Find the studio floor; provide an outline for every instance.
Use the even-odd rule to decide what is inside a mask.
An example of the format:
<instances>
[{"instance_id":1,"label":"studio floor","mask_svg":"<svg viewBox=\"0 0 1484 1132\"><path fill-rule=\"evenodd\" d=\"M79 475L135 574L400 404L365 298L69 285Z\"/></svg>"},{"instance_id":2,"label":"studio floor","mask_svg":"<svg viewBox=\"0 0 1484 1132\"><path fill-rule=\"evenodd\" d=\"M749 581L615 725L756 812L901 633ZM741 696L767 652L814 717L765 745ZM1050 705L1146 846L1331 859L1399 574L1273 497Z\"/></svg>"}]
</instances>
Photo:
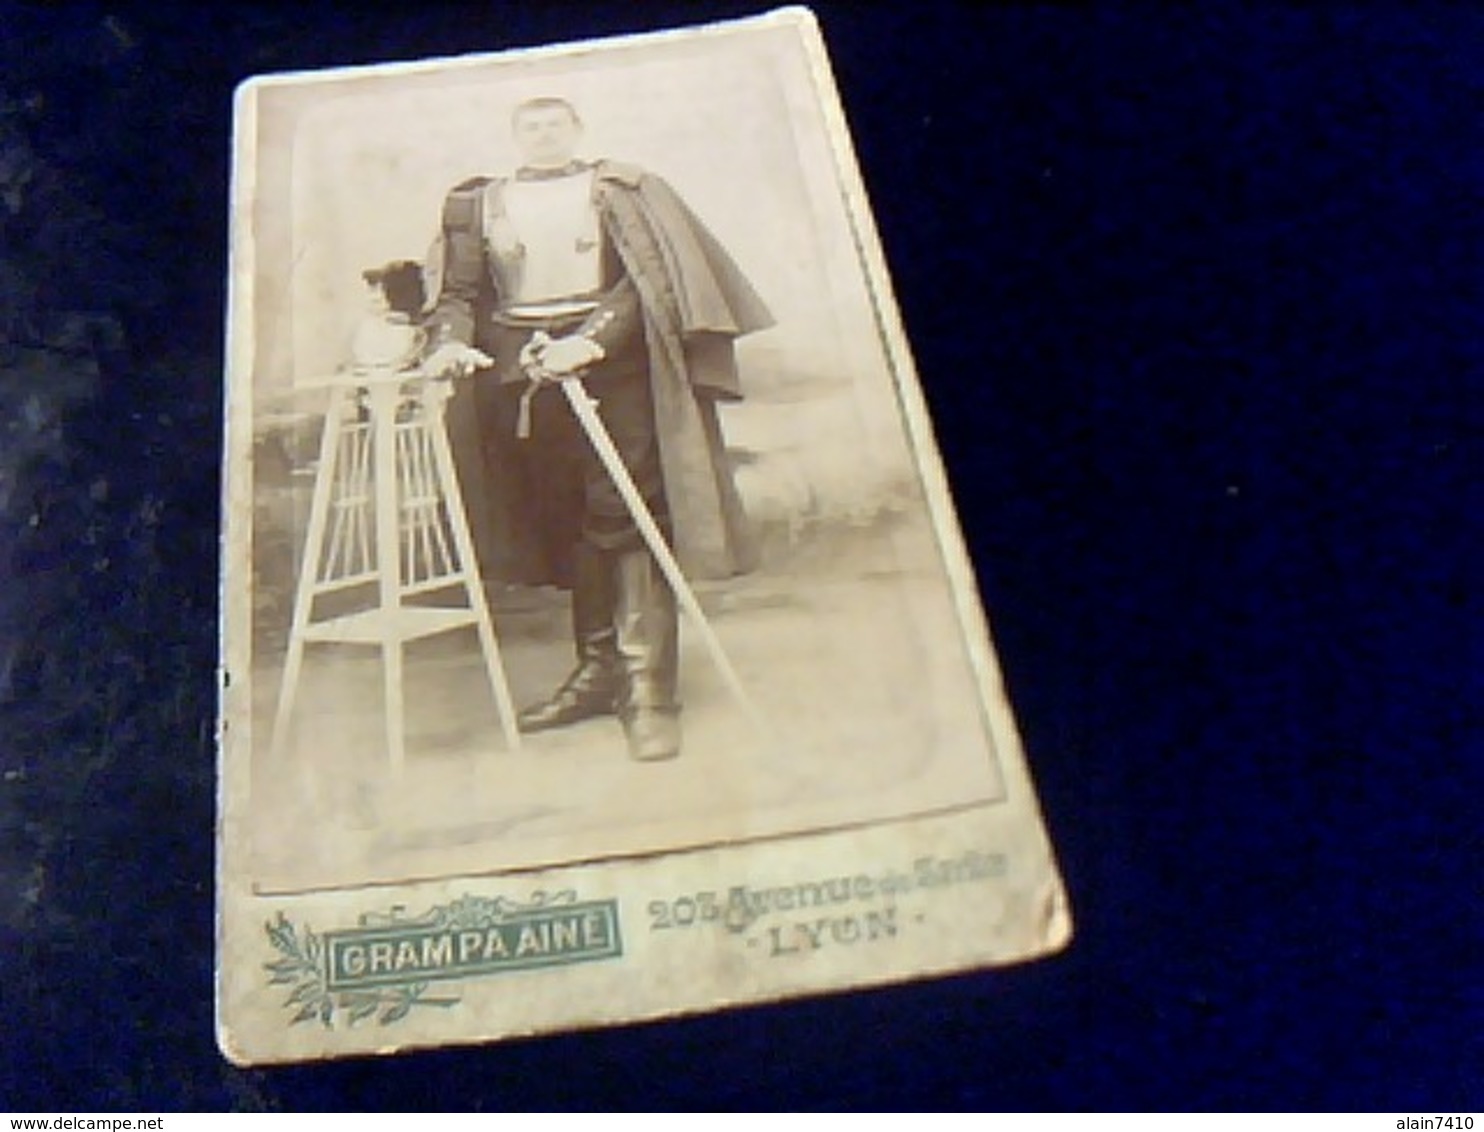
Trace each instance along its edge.
<instances>
[{"instance_id":1,"label":"studio floor","mask_svg":"<svg viewBox=\"0 0 1484 1132\"><path fill-rule=\"evenodd\" d=\"M761 729L744 713L694 633L682 626L683 752L674 762L638 763L628 759L619 721L609 717L526 737L517 751L505 741L489 677L471 629L409 645L405 670L407 755L400 775L389 765L379 655L376 649L312 644L305 662L291 740L275 757L267 741L281 681L282 651L265 648L253 672L255 747L251 803L257 884L264 890L286 891L510 869L746 839L944 808L999 794L1000 784L925 515L819 535L780 565L699 590L707 614L764 721ZM572 663L566 596L558 591L509 588L492 597L501 655L517 705L540 699L562 679Z\"/></svg>"}]
</instances>

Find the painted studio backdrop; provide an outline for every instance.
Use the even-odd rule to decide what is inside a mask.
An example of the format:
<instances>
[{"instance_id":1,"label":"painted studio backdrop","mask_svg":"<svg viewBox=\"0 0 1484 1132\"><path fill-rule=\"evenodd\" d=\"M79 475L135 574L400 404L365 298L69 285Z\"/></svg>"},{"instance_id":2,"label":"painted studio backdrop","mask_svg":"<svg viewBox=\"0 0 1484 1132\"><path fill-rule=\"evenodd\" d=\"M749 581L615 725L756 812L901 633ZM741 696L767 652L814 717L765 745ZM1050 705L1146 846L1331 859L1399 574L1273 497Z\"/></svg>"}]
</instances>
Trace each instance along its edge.
<instances>
[{"instance_id":1,"label":"painted studio backdrop","mask_svg":"<svg viewBox=\"0 0 1484 1132\"><path fill-rule=\"evenodd\" d=\"M271 719L317 444L314 394L293 390L341 369L366 300L361 271L395 260L427 258L448 188L472 176L507 174L519 163L509 132L513 106L549 94L571 100L585 121L581 156L633 162L666 178L726 247L772 309L778 325L738 344L745 401L721 408L722 424L744 502L758 531L763 565L752 575L702 587L703 604L779 738L769 751L750 749L707 656L682 627L686 754L663 771L629 765L590 724L535 738L516 756L505 755L469 646L408 655L409 750L405 785L376 796L375 661L334 652L305 659L310 711L291 763L271 768L258 742L253 816L263 883L284 888L427 875L738 840L915 813L965 801L965 776L987 797L999 790L996 767L985 766L982 702L941 551L880 320L895 318L889 296L871 293L858 231L845 205L847 188L803 55L759 41L696 40L625 50L452 63L438 69L314 79L262 91L256 139L251 373L254 393L254 712L259 733ZM554 598L496 590L490 599L516 700L528 700L567 664Z\"/></svg>"}]
</instances>

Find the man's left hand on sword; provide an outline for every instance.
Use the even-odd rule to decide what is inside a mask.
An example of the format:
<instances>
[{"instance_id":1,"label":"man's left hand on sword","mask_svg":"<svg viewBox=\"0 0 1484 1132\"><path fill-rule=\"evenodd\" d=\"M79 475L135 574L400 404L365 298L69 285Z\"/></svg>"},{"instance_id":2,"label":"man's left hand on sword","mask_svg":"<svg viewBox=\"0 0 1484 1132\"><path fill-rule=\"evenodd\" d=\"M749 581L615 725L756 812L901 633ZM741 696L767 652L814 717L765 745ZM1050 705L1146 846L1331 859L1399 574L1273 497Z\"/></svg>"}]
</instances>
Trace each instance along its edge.
<instances>
[{"instance_id":1,"label":"man's left hand on sword","mask_svg":"<svg viewBox=\"0 0 1484 1132\"><path fill-rule=\"evenodd\" d=\"M603 359L606 353L600 345L584 335L571 335L554 339L544 331L537 331L522 349L520 355L521 369L533 383L559 381L577 375L585 368Z\"/></svg>"}]
</instances>

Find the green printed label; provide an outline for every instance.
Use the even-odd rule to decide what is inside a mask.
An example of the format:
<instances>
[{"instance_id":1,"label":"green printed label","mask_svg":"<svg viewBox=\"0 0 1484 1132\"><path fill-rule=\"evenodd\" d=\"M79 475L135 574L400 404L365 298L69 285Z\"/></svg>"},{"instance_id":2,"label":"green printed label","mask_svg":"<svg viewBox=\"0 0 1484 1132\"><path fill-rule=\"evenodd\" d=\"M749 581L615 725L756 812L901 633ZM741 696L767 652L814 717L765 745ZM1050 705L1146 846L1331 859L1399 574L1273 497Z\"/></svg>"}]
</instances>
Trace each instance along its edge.
<instances>
[{"instance_id":1,"label":"green printed label","mask_svg":"<svg viewBox=\"0 0 1484 1132\"><path fill-rule=\"evenodd\" d=\"M315 933L308 925L296 926L281 913L264 927L278 958L264 964L271 984L291 987L283 1005L295 1011L290 1023L318 1020L328 1029L341 1017L352 1025L373 1017L383 1026L401 1020L415 1007L446 1008L458 1004L459 998L428 994L432 983L615 958L623 955L617 901L578 901L572 890L538 892L527 900L465 896L412 918L400 907L360 916L358 927Z\"/></svg>"},{"instance_id":2,"label":"green printed label","mask_svg":"<svg viewBox=\"0 0 1484 1132\"><path fill-rule=\"evenodd\" d=\"M454 929L440 924L379 929L357 929L325 933L330 990L399 984L413 980L459 979L534 967L560 965L612 958L622 954L616 901L577 903L551 910L521 914L504 921Z\"/></svg>"}]
</instances>

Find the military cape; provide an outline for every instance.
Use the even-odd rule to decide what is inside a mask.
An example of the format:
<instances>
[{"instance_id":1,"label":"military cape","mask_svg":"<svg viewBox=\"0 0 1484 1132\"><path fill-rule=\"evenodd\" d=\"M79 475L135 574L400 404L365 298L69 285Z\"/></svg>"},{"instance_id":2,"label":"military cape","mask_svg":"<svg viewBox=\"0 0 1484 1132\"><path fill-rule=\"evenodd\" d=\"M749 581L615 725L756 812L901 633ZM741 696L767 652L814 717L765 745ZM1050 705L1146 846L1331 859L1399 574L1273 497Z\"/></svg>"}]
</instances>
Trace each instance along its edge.
<instances>
[{"instance_id":1,"label":"military cape","mask_svg":"<svg viewBox=\"0 0 1484 1132\"><path fill-rule=\"evenodd\" d=\"M689 577L720 578L749 569L755 558L745 516L724 447L716 403L742 398L734 347L737 337L774 325L771 313L728 253L665 181L634 166L604 161L596 166L594 198L603 229L641 301L658 444L676 556ZM521 442L481 421L469 381L463 383L449 408L449 425L466 506L485 574L504 581L535 584L558 581L555 565L544 560L538 541L519 519L519 504L505 475L511 445ZM438 311L458 311L457 336L478 346L478 320L498 305L497 284L484 256L482 193L499 190L500 181L476 179L459 186L447 199L432 293L439 296Z\"/></svg>"}]
</instances>

